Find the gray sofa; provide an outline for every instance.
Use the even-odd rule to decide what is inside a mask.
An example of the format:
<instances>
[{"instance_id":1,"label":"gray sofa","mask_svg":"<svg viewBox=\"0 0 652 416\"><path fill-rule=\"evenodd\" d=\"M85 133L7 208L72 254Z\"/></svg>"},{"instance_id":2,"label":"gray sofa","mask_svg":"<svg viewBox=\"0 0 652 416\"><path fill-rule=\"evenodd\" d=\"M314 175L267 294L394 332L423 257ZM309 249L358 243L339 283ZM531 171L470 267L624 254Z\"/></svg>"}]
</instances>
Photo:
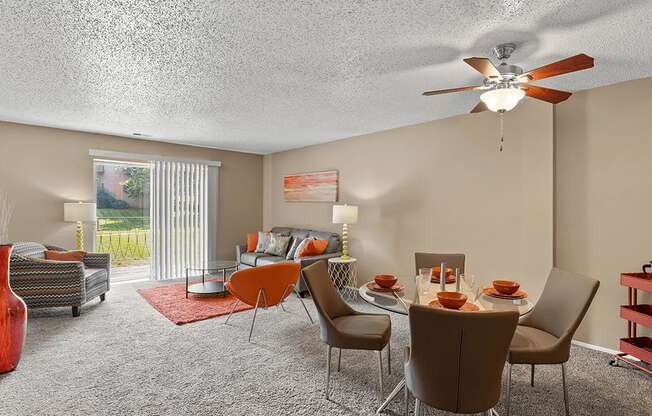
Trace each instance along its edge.
<instances>
[{"instance_id":1,"label":"gray sofa","mask_svg":"<svg viewBox=\"0 0 652 416\"><path fill-rule=\"evenodd\" d=\"M324 254L317 256L304 257L294 260L287 260L285 257L275 256L265 253L259 253L253 252L249 254L246 250L246 244L236 246L236 257L238 264L238 269L241 269L287 261L295 261L301 264L302 269L317 261L341 256L341 239L339 234L330 232L312 230L287 227L274 227L271 231L272 233L291 236L297 239L303 239L309 237L314 237L315 239L328 240L328 245ZM308 289L302 276L297 289L302 296L307 293Z\"/></svg>"}]
</instances>

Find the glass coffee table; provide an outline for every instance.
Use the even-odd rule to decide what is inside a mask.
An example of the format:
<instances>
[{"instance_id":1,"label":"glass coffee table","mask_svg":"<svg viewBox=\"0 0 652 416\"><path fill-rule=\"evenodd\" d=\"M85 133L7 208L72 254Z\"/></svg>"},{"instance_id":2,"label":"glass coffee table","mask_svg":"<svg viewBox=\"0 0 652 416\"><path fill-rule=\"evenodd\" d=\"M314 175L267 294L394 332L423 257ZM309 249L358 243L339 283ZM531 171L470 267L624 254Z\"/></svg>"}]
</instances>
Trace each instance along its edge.
<instances>
[{"instance_id":1,"label":"glass coffee table","mask_svg":"<svg viewBox=\"0 0 652 416\"><path fill-rule=\"evenodd\" d=\"M238 267L237 262L228 260L208 261L205 265L186 268L185 276L186 290L185 296L187 299L189 293L201 295L216 295L221 294L226 298L227 291L225 284L228 278L227 272L236 271ZM201 283L190 284L189 282L195 273L201 276Z\"/></svg>"}]
</instances>

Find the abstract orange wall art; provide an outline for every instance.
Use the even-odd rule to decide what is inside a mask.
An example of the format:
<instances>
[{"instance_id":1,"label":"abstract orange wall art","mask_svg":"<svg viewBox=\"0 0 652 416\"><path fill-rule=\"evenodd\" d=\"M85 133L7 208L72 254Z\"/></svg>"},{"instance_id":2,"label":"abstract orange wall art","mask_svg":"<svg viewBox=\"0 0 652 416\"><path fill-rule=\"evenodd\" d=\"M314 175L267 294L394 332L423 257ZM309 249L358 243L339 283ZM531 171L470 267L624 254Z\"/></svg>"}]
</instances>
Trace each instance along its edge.
<instances>
[{"instance_id":1,"label":"abstract orange wall art","mask_svg":"<svg viewBox=\"0 0 652 416\"><path fill-rule=\"evenodd\" d=\"M289 175L284 176L284 197L285 201L298 202L336 202L338 195L338 170L329 171L313 172Z\"/></svg>"}]
</instances>

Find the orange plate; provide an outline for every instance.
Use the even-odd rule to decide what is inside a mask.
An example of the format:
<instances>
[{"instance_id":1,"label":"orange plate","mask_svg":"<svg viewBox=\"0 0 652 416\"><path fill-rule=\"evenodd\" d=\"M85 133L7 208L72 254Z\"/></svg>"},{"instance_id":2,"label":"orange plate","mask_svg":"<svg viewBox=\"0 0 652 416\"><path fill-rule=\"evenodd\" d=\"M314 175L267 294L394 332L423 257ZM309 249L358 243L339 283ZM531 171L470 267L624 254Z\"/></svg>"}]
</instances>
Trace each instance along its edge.
<instances>
[{"instance_id":1,"label":"orange plate","mask_svg":"<svg viewBox=\"0 0 652 416\"><path fill-rule=\"evenodd\" d=\"M378 285L375 281L371 281L366 284L367 288L370 290L378 292L393 292L400 291L404 289L404 285L398 282L393 285L392 287L388 288L384 288Z\"/></svg>"},{"instance_id":2,"label":"orange plate","mask_svg":"<svg viewBox=\"0 0 652 416\"><path fill-rule=\"evenodd\" d=\"M454 283L456 280L455 276L453 275L451 276L447 276L446 279L446 284ZM431 280L432 283L436 283L439 284L440 282L439 276L437 277L432 277Z\"/></svg>"},{"instance_id":3,"label":"orange plate","mask_svg":"<svg viewBox=\"0 0 652 416\"><path fill-rule=\"evenodd\" d=\"M480 311L480 310L479 306L469 302L465 303L460 309L457 309L458 310L460 311L473 312ZM440 304L438 300L434 300L430 302L429 302L428 306L436 308L441 308L451 310L456 310L456 309L453 309L445 308Z\"/></svg>"},{"instance_id":4,"label":"orange plate","mask_svg":"<svg viewBox=\"0 0 652 416\"><path fill-rule=\"evenodd\" d=\"M486 295L497 298L510 300L523 299L528 298L528 293L520 289L511 295L506 295L500 293L492 287L489 287L482 290Z\"/></svg>"}]
</instances>

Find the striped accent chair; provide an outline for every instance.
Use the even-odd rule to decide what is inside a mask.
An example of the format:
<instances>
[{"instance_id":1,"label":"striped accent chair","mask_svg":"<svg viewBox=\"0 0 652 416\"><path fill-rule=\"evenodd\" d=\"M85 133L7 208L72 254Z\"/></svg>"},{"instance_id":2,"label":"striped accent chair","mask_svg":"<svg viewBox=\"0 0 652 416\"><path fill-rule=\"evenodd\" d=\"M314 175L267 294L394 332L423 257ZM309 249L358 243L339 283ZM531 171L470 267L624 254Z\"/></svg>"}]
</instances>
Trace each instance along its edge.
<instances>
[{"instance_id":1,"label":"striped accent chair","mask_svg":"<svg viewBox=\"0 0 652 416\"><path fill-rule=\"evenodd\" d=\"M81 306L90 300L99 296L100 301L104 301L106 292L110 290L110 253L87 253L82 262L45 260L45 250L66 250L59 247L30 242L18 242L13 244L13 249L10 261L10 285L14 292L24 300L28 307L32 308L45 307L72 307L72 313L74 317L79 316Z\"/></svg>"}]
</instances>

